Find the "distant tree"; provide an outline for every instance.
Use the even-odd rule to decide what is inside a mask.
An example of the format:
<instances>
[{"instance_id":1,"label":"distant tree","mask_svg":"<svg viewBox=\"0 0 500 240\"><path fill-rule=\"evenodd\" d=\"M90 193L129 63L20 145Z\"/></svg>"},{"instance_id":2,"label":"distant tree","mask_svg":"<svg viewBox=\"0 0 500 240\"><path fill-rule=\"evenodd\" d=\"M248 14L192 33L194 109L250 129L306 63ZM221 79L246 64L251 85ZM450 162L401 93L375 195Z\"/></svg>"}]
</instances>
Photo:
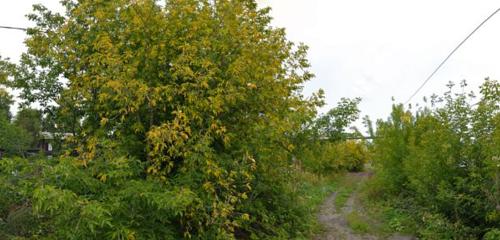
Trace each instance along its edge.
<instances>
[{"instance_id":1,"label":"distant tree","mask_svg":"<svg viewBox=\"0 0 500 240\"><path fill-rule=\"evenodd\" d=\"M23 129L18 127L14 125L5 117L0 117L0 148L4 149L8 154L13 155L17 155L19 156L24 154L24 151L28 149L32 140L32 139L28 132Z\"/></svg>"},{"instance_id":2,"label":"distant tree","mask_svg":"<svg viewBox=\"0 0 500 240\"><path fill-rule=\"evenodd\" d=\"M11 119L10 106L14 102L11 95L4 89L0 88L0 148L4 149L8 154L17 155L21 155L29 146L32 139L29 135L27 131L11 123Z\"/></svg>"},{"instance_id":3,"label":"distant tree","mask_svg":"<svg viewBox=\"0 0 500 240\"><path fill-rule=\"evenodd\" d=\"M33 140L30 145L32 147L36 147L37 141L39 139L39 135L42 130L42 116L39 110L34 109L30 108L23 108L17 112L16 117L15 115L14 125L25 130L27 132L28 132Z\"/></svg>"},{"instance_id":4,"label":"distant tree","mask_svg":"<svg viewBox=\"0 0 500 240\"><path fill-rule=\"evenodd\" d=\"M356 98L352 99L346 98L341 98L340 102L335 107L330 110L325 114L316 119L315 123L312 127L316 133L318 138L322 138L327 139L331 141L336 141L343 140L347 136L346 129L355 121L359 118L360 111L357 105L361 102L361 98Z\"/></svg>"},{"instance_id":5,"label":"distant tree","mask_svg":"<svg viewBox=\"0 0 500 240\"><path fill-rule=\"evenodd\" d=\"M0 88L0 115L4 116L8 121L10 121L12 117L12 115L10 111L10 106L14 103L12 95L10 95L6 89L2 88Z\"/></svg>"},{"instance_id":6,"label":"distant tree","mask_svg":"<svg viewBox=\"0 0 500 240\"><path fill-rule=\"evenodd\" d=\"M10 95L8 91L3 87L1 87L9 84L9 80L8 78L12 73L15 68L14 64L9 63L8 59L3 59L0 55L0 115L5 115L10 122L12 115L10 111L10 106L14 103L12 95Z\"/></svg>"},{"instance_id":7,"label":"distant tree","mask_svg":"<svg viewBox=\"0 0 500 240\"><path fill-rule=\"evenodd\" d=\"M365 115L362 120L364 125L367 130L367 132L368 136L373 138L375 135L375 133L373 123L371 119L370 119L368 115Z\"/></svg>"},{"instance_id":8,"label":"distant tree","mask_svg":"<svg viewBox=\"0 0 500 240\"><path fill-rule=\"evenodd\" d=\"M2 85L7 83L7 79L9 75L9 69L11 69L12 65L6 60L2 59L1 55L0 57L0 85Z\"/></svg>"}]
</instances>

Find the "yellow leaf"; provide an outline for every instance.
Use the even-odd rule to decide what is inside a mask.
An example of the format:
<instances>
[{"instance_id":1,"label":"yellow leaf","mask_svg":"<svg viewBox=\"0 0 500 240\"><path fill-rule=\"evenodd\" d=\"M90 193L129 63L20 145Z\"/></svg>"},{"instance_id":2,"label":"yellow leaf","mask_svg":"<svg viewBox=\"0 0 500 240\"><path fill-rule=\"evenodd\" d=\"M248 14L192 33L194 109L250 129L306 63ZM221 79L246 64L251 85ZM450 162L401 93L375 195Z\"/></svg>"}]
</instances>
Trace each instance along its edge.
<instances>
[{"instance_id":1,"label":"yellow leaf","mask_svg":"<svg viewBox=\"0 0 500 240\"><path fill-rule=\"evenodd\" d=\"M105 174L101 174L100 178L99 178L101 182L106 182L107 178L107 175Z\"/></svg>"},{"instance_id":2,"label":"yellow leaf","mask_svg":"<svg viewBox=\"0 0 500 240\"><path fill-rule=\"evenodd\" d=\"M104 126L108 121L108 118L102 117L104 118L101 118L100 124L102 125L100 126Z\"/></svg>"}]
</instances>

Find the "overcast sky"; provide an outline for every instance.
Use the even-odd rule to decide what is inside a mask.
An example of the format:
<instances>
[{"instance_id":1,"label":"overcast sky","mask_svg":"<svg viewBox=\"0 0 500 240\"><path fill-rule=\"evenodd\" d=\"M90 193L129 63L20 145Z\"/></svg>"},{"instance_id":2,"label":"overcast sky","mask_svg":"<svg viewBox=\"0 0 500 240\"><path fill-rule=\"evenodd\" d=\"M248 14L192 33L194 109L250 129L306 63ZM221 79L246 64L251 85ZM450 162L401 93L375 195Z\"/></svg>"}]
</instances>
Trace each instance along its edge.
<instances>
[{"instance_id":1,"label":"overcast sky","mask_svg":"<svg viewBox=\"0 0 500 240\"><path fill-rule=\"evenodd\" d=\"M272 7L273 25L286 28L289 39L295 42L302 42L310 47L309 56L316 78L306 85L306 94L321 88L325 90L328 105L325 109L333 106L342 97L363 97L361 106L362 114L377 118L386 118L391 108L391 96L399 102L404 102L451 50L482 21L496 9L500 7L500 1L496 0L467 1L455 0L421 0L417 1L387 0L257 0L261 5ZM467 79L471 89L476 89L486 76L500 80L500 12L478 31L444 66L416 97L413 101L421 101L423 96L444 91L446 82ZM7 25L24 27L30 24L23 16L31 10L31 4L40 2L52 9L59 8L57 0L16 0L18 1L0 1L0 25ZM24 32L0 29L0 55L16 60L23 49Z\"/></svg>"}]
</instances>

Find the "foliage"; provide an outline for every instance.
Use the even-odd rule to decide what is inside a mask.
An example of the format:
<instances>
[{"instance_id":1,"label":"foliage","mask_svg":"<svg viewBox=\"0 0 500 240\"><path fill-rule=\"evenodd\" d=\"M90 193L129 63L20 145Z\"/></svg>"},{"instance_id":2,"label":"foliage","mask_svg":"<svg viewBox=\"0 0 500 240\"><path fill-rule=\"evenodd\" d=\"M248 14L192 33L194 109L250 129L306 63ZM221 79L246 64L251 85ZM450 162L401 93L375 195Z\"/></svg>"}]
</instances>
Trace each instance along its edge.
<instances>
[{"instance_id":1,"label":"foliage","mask_svg":"<svg viewBox=\"0 0 500 240\"><path fill-rule=\"evenodd\" d=\"M346 170L352 172L358 172L363 170L365 163L369 160L370 156L368 151L364 142L359 142L352 140L348 140L338 144L336 144L336 153L335 155L340 169Z\"/></svg>"},{"instance_id":2,"label":"foliage","mask_svg":"<svg viewBox=\"0 0 500 240\"><path fill-rule=\"evenodd\" d=\"M28 197L33 191L35 185L39 180L39 169L48 162L46 159L33 160L17 157L13 158L3 158L0 162L0 239L10 239L16 237L28 237L37 235L40 230L39 223L32 213L32 208Z\"/></svg>"},{"instance_id":3,"label":"foliage","mask_svg":"<svg viewBox=\"0 0 500 240\"><path fill-rule=\"evenodd\" d=\"M37 140L40 138L39 135L42 130L42 117L40 111L30 108L23 108L18 111L15 117L13 124L18 127L27 131L31 137L32 141L29 147L36 148L37 146Z\"/></svg>"},{"instance_id":4,"label":"foliage","mask_svg":"<svg viewBox=\"0 0 500 240\"><path fill-rule=\"evenodd\" d=\"M47 115L52 116L59 129L76 133L73 143L79 155L77 159L65 159L43 170L43 182L36 185L31 196L26 196L35 214L45 227L38 235L61 239L148 239L189 238L212 239L251 238L290 238L301 234L305 227L301 220L307 210L296 205L298 194L293 183L296 174L291 165L294 139L305 120L314 116L316 106L321 103L321 92L307 100L300 93L302 84L313 76L308 71L305 46L297 46L286 40L284 30L270 27L269 9L259 9L255 1L172 0L162 6L152 0L61 1L66 9L66 15L55 14L39 4L34 7L35 13L28 16L37 25L28 30L27 51L8 84L18 89L25 104L38 103Z\"/></svg>"},{"instance_id":5,"label":"foliage","mask_svg":"<svg viewBox=\"0 0 500 240\"><path fill-rule=\"evenodd\" d=\"M347 135L346 132L346 128L359 118L360 111L358 106L362 98L347 99L349 98L341 98L341 99L337 106L331 109L325 114L317 118L314 123L312 127L318 138L327 139L330 141L336 141L345 140Z\"/></svg>"},{"instance_id":6,"label":"foliage","mask_svg":"<svg viewBox=\"0 0 500 240\"><path fill-rule=\"evenodd\" d=\"M359 113L358 105L361 99L359 98L352 99L342 98L339 103L325 114L315 118L312 117L304 118L302 128L291 138L294 145L293 154L306 170L319 174L328 175L342 171L361 171L369 158L369 154L365 142L359 142L352 140L346 140L350 135L353 136L358 133L347 133L346 128L350 126L358 117Z\"/></svg>"},{"instance_id":7,"label":"foliage","mask_svg":"<svg viewBox=\"0 0 500 240\"><path fill-rule=\"evenodd\" d=\"M10 95L6 89L2 88L0 88L0 116L5 118L9 121L11 120L12 116L12 115L10 111L10 106L14 103L12 95Z\"/></svg>"},{"instance_id":8,"label":"foliage","mask_svg":"<svg viewBox=\"0 0 500 240\"><path fill-rule=\"evenodd\" d=\"M346 217L347 223L348 225L354 232L362 234L368 232L370 227L368 222L366 221L364 216L362 216L359 212L354 210L355 211L350 212Z\"/></svg>"},{"instance_id":9,"label":"foliage","mask_svg":"<svg viewBox=\"0 0 500 240\"><path fill-rule=\"evenodd\" d=\"M368 115L367 114L364 118L363 116L363 123L367 130L368 136L373 138L375 135L375 131L374 129L372 120L370 119Z\"/></svg>"},{"instance_id":10,"label":"foliage","mask_svg":"<svg viewBox=\"0 0 500 240\"><path fill-rule=\"evenodd\" d=\"M0 84L2 84L2 85L7 81L9 69L10 64L9 64L8 60L4 60L0 55Z\"/></svg>"},{"instance_id":11,"label":"foliage","mask_svg":"<svg viewBox=\"0 0 500 240\"><path fill-rule=\"evenodd\" d=\"M181 209L190 204L194 198L190 191L175 188L165 189L159 181L151 180L144 181L140 178L141 170L140 162L114 157L105 162L99 160L93 161L89 171L73 159L62 159L56 163L49 165L47 160L7 159L2 162L2 180L8 184L2 185L2 206L11 210L3 211L2 218L7 214L4 230L7 234L16 236L33 237L37 235L58 239L66 239L81 236L88 239L102 238L127 239L131 238L134 230L140 229L137 235L154 238L163 234L171 235L174 229L169 223L176 214L173 208ZM25 218L32 219L31 223L14 220L22 211ZM59 228L64 224L68 228ZM144 226L137 225L145 222ZM14 224L19 227L13 229ZM27 226L30 231L24 230ZM93 175L99 173L97 177Z\"/></svg>"},{"instance_id":12,"label":"foliage","mask_svg":"<svg viewBox=\"0 0 500 240\"><path fill-rule=\"evenodd\" d=\"M483 239L486 240L492 240L499 239L500 237L500 229L496 228L494 229L493 229L489 231L484 235Z\"/></svg>"},{"instance_id":13,"label":"foliage","mask_svg":"<svg viewBox=\"0 0 500 240\"><path fill-rule=\"evenodd\" d=\"M433 96L431 100L434 108L418 109L415 114L405 110L402 105L394 106L390 119L377 122L377 137L374 142L374 157L377 171L374 191L379 195L410 199L418 208L412 210L420 225L419 233L424 239L445 238L477 238L483 235L487 230L500 224L499 203L499 183L500 129L500 97L498 81L486 79L481 88L481 98L476 108L468 103L468 98L474 95L465 93L453 94L453 84L449 84L450 90L443 97Z\"/></svg>"},{"instance_id":14,"label":"foliage","mask_svg":"<svg viewBox=\"0 0 500 240\"><path fill-rule=\"evenodd\" d=\"M317 214L319 207L332 192L337 190L339 185L338 182L339 175L322 176L305 171L299 171L296 180L294 183L296 190L299 194L296 205L302 208L305 213L300 223L306 225L305 228L309 230L296 238L299 239L310 239L311 236L323 230L321 225L318 222Z\"/></svg>"},{"instance_id":15,"label":"foliage","mask_svg":"<svg viewBox=\"0 0 500 240\"><path fill-rule=\"evenodd\" d=\"M141 161L117 157L117 153L92 161L86 168L75 158L49 159L40 159L6 158L0 164L0 238L31 237L40 236L50 239L64 239L82 236L88 239L170 239L179 239L185 237L176 227L178 214L183 214L181 209L190 209L195 210L202 206L202 199L198 199L193 192L168 185L152 178L144 180ZM324 177L300 171L293 186L300 195L293 204L303 212L302 219L293 224L307 230L295 237L304 239L319 230L315 213L324 198L336 188L336 177ZM68 227L60 228L63 223Z\"/></svg>"},{"instance_id":16,"label":"foliage","mask_svg":"<svg viewBox=\"0 0 500 240\"><path fill-rule=\"evenodd\" d=\"M11 115L10 112L10 105L13 103L12 96L8 94L6 90L0 88L0 149L3 149L6 153L11 155L14 154L18 155L23 154L24 151L29 148L30 142L33 140L26 130L15 125L10 122Z\"/></svg>"},{"instance_id":17,"label":"foliage","mask_svg":"<svg viewBox=\"0 0 500 240\"><path fill-rule=\"evenodd\" d=\"M300 158L305 169L318 174L328 175L334 173L345 171L357 172L363 170L364 164L370 159L370 154L366 146L363 142L359 142L352 140L345 141L334 143L330 142L320 141L311 146L307 149L302 150Z\"/></svg>"},{"instance_id":18,"label":"foliage","mask_svg":"<svg viewBox=\"0 0 500 240\"><path fill-rule=\"evenodd\" d=\"M30 113L31 109L21 110L17 113L16 120L12 124L12 114L9 109L14 102L13 96L9 93L7 89L0 87L0 149L4 149L9 154L23 155L24 151L36 145L35 141L41 129L39 126L41 121L37 120L42 117L32 113ZM8 82L8 78L13 71L14 66L6 60L2 60L0 56L0 85L3 85Z\"/></svg>"}]
</instances>

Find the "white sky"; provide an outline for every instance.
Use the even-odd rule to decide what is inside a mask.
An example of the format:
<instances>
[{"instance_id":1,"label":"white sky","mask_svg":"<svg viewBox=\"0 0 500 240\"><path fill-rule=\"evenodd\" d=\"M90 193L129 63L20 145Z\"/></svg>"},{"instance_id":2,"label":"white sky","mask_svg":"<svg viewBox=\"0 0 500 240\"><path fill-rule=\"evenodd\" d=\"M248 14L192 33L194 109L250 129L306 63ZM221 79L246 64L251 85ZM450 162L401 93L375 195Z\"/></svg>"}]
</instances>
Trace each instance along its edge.
<instances>
[{"instance_id":1,"label":"white sky","mask_svg":"<svg viewBox=\"0 0 500 240\"><path fill-rule=\"evenodd\" d=\"M500 1L496 0L467 1L457 0L423 0L417 1L397 0L259 0L263 4L272 7L273 25L285 27L289 38L294 42L303 42L310 47L309 56L316 78L305 88L308 92L320 88L324 88L329 109L342 97L362 97L361 109L363 114L374 118L386 118L391 111L392 95L399 102L405 102L442 60L481 22L496 9L500 7ZM465 43L411 102L421 101L423 96L428 96L434 93L441 93L446 89L445 84L449 81L467 80L471 89L477 89L485 77L500 79L500 12L488 22Z\"/></svg>"},{"instance_id":2,"label":"white sky","mask_svg":"<svg viewBox=\"0 0 500 240\"><path fill-rule=\"evenodd\" d=\"M272 7L273 25L286 28L289 39L295 42L302 42L310 47L309 56L316 78L306 85L306 94L321 88L325 89L327 105L323 111L331 107L342 97L363 97L361 105L362 115L369 115L372 119L388 117L391 107L391 97L394 96L398 102L404 102L451 50L485 18L500 6L500 0L422 0L418 1L390 0L258 0L261 5ZM421 101L423 96L443 92L448 81L458 82L466 78L474 91L486 76L500 80L500 13L479 30L444 66L412 101ZM52 9L60 9L57 0L23 0L11 1L1 0L0 5L0 25L4 25L24 27L30 24L23 15L31 11L31 4L40 2ZM23 50L24 32L0 29L0 55L16 61Z\"/></svg>"}]
</instances>

